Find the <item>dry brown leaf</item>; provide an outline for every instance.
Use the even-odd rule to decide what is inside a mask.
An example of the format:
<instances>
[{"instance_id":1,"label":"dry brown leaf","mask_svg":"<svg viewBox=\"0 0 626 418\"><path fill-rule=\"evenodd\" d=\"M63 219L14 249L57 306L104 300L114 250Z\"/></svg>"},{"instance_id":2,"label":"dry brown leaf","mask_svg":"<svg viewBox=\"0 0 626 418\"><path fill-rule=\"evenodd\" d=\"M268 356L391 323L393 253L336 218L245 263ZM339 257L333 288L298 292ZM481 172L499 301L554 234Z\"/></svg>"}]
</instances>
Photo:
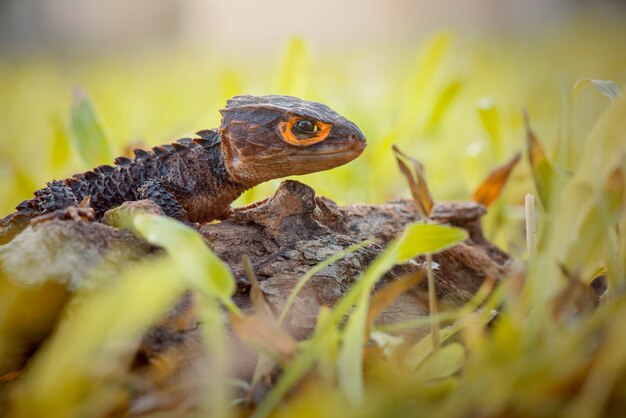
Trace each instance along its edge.
<instances>
[{"instance_id":1,"label":"dry brown leaf","mask_svg":"<svg viewBox=\"0 0 626 418\"><path fill-rule=\"evenodd\" d=\"M477 188L473 194L472 199L476 202L488 207L497 199L506 184L511 172L521 159L521 153L517 152L510 160L501 165L500 165L493 169L485 181Z\"/></svg>"},{"instance_id":2,"label":"dry brown leaf","mask_svg":"<svg viewBox=\"0 0 626 418\"><path fill-rule=\"evenodd\" d=\"M24 376L26 371L22 370L18 370L16 371L12 371L0 376L0 385L8 383L20 378Z\"/></svg>"},{"instance_id":3,"label":"dry brown leaf","mask_svg":"<svg viewBox=\"0 0 626 418\"><path fill-rule=\"evenodd\" d=\"M604 188L607 193L614 193L620 198L620 202L624 198L626 187L624 180L625 176L621 168L618 167L609 175L605 181Z\"/></svg>"},{"instance_id":4,"label":"dry brown leaf","mask_svg":"<svg viewBox=\"0 0 626 418\"><path fill-rule=\"evenodd\" d=\"M285 331L279 328L274 324L269 322L264 318L256 313L252 315L231 315L230 320L232 328L241 339L241 340L254 346L263 348L271 351L275 353L284 360L290 359L295 353L297 349L297 343L294 338Z\"/></svg>"},{"instance_id":5,"label":"dry brown leaf","mask_svg":"<svg viewBox=\"0 0 626 418\"><path fill-rule=\"evenodd\" d=\"M434 203L432 196L429 191L424 172L424 166L417 160L405 154L394 144L392 148L395 154L398 165L402 173L408 181L411 193L420 214L424 218L428 218L432 210ZM409 161L413 167L413 172L409 167L402 159L404 158Z\"/></svg>"},{"instance_id":6,"label":"dry brown leaf","mask_svg":"<svg viewBox=\"0 0 626 418\"><path fill-rule=\"evenodd\" d=\"M91 206L91 195L88 195L81 201L78 207L81 208L90 208Z\"/></svg>"},{"instance_id":7,"label":"dry brown leaf","mask_svg":"<svg viewBox=\"0 0 626 418\"><path fill-rule=\"evenodd\" d=\"M420 271L403 277L391 283L376 293L372 299L367 319L367 326L371 326L376 318L402 294L418 283L424 278L424 274Z\"/></svg>"},{"instance_id":8,"label":"dry brown leaf","mask_svg":"<svg viewBox=\"0 0 626 418\"><path fill-rule=\"evenodd\" d=\"M259 283L253 270L252 265L247 255L242 256L242 263L251 287L250 290L250 299L255 312L265 318L270 323L274 323L275 319L272 311L265 299L263 292L260 288Z\"/></svg>"}]
</instances>

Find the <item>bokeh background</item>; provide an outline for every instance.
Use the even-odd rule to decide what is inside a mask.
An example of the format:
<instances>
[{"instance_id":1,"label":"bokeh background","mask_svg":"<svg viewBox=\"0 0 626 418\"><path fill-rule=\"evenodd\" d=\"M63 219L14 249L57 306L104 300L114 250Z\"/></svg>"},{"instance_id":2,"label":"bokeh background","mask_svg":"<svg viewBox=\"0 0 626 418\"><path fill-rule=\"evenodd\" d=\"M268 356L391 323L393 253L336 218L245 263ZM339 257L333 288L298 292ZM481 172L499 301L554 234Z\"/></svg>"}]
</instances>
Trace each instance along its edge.
<instances>
[{"instance_id":1,"label":"bokeh background","mask_svg":"<svg viewBox=\"0 0 626 418\"><path fill-rule=\"evenodd\" d=\"M620 86L626 82L626 3L618 1L528 0L419 1L403 0L298 1L160 0L3 0L0 4L0 211L3 216L48 180L66 177L90 167L77 151L71 120L72 101L78 88L90 99L113 155L165 142L219 125L219 111L227 98L237 94L289 94L324 102L357 123L369 139L369 147L361 158L342 168L299 178L338 203L377 203L410 195L389 148L395 143L424 163L435 200L466 200L491 168L525 147L521 109L527 109L534 127L549 152L559 137L567 136L576 141L584 137L608 100L594 89L585 89L574 103L571 86L581 78L613 80ZM501 202L491 212L487 227L490 237L513 253L521 251L522 196L533 188L528 169L519 167ZM280 181L272 181L249 192L237 203L246 203L268 196Z\"/></svg>"},{"instance_id":2,"label":"bokeh background","mask_svg":"<svg viewBox=\"0 0 626 418\"><path fill-rule=\"evenodd\" d=\"M323 309L314 335L281 361L282 377L272 389L224 379L231 352L220 305L233 307L228 295L235 285L196 234L165 218L134 218L137 231L164 246L167 252L117 276L100 263L73 289L53 267L43 286L30 286L35 268L48 265L46 251L30 253L20 240L10 243L20 270L0 269L0 365L11 365L0 379L0 416L5 402L14 404L14 417L111 416L147 383L126 373L141 337L184 289L191 289L211 365L199 404L218 410L241 402L223 391L235 386L255 399L266 395L260 410L290 392L275 416L507 417L511 416L580 417L624 416L626 393L626 270L625 163L626 147L626 1L523 0L263 0L0 0L0 219L50 179L67 177L142 147L165 143L219 125L219 109L236 94L288 94L326 103L360 125L370 142L362 157L340 168L297 178L340 204L380 202L411 196L390 149L393 144L422 161L435 200L467 200L493 168L520 151L524 154L502 194L491 206L482 224L488 238L510 254L524 270L497 284L488 279L467 305L436 315L369 329L367 312L378 302L368 297L376 274L364 273L333 310ZM429 337L399 345L393 329L421 333L440 322L445 346L438 351ZM547 157L535 147L532 169L527 156L523 109ZM273 180L244 194L236 204L244 204L270 196L281 180ZM443 238L434 234L414 234L401 247L412 250ZM525 237L525 194L536 193L535 207L528 205L528 224L536 222L538 234ZM174 368L166 356L155 358L157 386ZM377 258L376 267L395 262L402 250L394 249ZM24 378L18 368L35 347ZM274 336L262 331L271 315L258 315L261 335ZM258 353L273 353L276 349L261 341ZM350 319L343 320L355 300ZM182 387L195 387L193 378Z\"/></svg>"}]
</instances>

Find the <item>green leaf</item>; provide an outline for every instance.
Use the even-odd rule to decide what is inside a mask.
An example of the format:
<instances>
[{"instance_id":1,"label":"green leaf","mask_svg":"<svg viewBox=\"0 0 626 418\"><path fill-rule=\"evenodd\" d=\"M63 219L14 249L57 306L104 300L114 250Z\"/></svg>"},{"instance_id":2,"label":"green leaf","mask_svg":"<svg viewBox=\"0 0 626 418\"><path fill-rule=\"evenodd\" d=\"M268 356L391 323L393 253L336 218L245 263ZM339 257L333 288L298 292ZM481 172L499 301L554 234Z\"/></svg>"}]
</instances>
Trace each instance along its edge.
<instances>
[{"instance_id":1,"label":"green leaf","mask_svg":"<svg viewBox=\"0 0 626 418\"><path fill-rule=\"evenodd\" d=\"M169 253L173 260L192 286L205 294L215 297L227 306L231 307L232 303L230 299L235 290L235 281L227 265L209 249L198 233L191 228L169 217L141 213L134 216L134 228L149 242L162 247Z\"/></svg>"},{"instance_id":2,"label":"green leaf","mask_svg":"<svg viewBox=\"0 0 626 418\"><path fill-rule=\"evenodd\" d=\"M280 94L284 94L296 96L305 96L309 81L310 68L310 54L308 45L301 37L293 37L289 42L282 61L280 69L277 73L276 86L276 92Z\"/></svg>"},{"instance_id":3,"label":"green leaf","mask_svg":"<svg viewBox=\"0 0 626 418\"><path fill-rule=\"evenodd\" d=\"M418 370L416 373L416 377L420 380L427 381L444 378L452 375L458 372L465 364L465 349L460 343L451 343L443 348L428 359L424 363Z\"/></svg>"},{"instance_id":4,"label":"green leaf","mask_svg":"<svg viewBox=\"0 0 626 418\"><path fill-rule=\"evenodd\" d=\"M480 121L483 127L486 131L497 156L500 157L501 147L501 134L499 110L494 100L488 96L477 101L476 105Z\"/></svg>"},{"instance_id":5,"label":"green leaf","mask_svg":"<svg viewBox=\"0 0 626 418\"><path fill-rule=\"evenodd\" d=\"M409 226L404 232L398 242L398 255L396 256L395 263L401 263L406 262L418 255L425 254L432 254L437 253L453 246L467 239L468 235L467 231L463 229L444 225L415 223Z\"/></svg>"},{"instance_id":6,"label":"green leaf","mask_svg":"<svg viewBox=\"0 0 626 418\"><path fill-rule=\"evenodd\" d=\"M429 334L424 337L407 352L404 359L404 364L410 372L414 372L433 351L433 342L432 335ZM454 325L443 329L439 331L440 339L442 343L455 334L460 330L460 325Z\"/></svg>"},{"instance_id":7,"label":"green leaf","mask_svg":"<svg viewBox=\"0 0 626 418\"><path fill-rule=\"evenodd\" d=\"M77 88L74 93L74 98L71 113L71 124L74 140L80 155L85 163L91 167L111 162L113 157L103 130L90 101L82 89Z\"/></svg>"},{"instance_id":8,"label":"green leaf","mask_svg":"<svg viewBox=\"0 0 626 418\"><path fill-rule=\"evenodd\" d=\"M52 130L52 140L50 156L52 166L56 169L63 167L68 161L70 154L70 139L67 131L61 118L58 114L54 114L50 119L50 123Z\"/></svg>"},{"instance_id":9,"label":"green leaf","mask_svg":"<svg viewBox=\"0 0 626 418\"><path fill-rule=\"evenodd\" d=\"M574 84L572 94L574 103L576 102L582 90L587 86L592 85L600 92L604 95L608 97L612 100L615 100L620 94L620 89L614 81L610 80L600 80L594 79L584 78L580 79Z\"/></svg>"}]
</instances>

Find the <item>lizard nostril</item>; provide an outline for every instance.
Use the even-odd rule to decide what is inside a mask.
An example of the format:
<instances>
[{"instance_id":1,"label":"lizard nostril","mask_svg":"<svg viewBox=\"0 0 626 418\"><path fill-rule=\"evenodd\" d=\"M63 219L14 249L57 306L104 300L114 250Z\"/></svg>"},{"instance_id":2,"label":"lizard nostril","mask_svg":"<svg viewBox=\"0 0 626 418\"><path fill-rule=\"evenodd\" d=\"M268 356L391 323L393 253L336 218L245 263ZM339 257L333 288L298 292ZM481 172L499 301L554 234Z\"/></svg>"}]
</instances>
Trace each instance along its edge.
<instances>
[{"instance_id":1,"label":"lizard nostril","mask_svg":"<svg viewBox=\"0 0 626 418\"><path fill-rule=\"evenodd\" d=\"M360 153L361 152L365 149L367 143L364 136L363 136L356 134L352 134L348 135L348 140L351 145L352 148Z\"/></svg>"},{"instance_id":2,"label":"lizard nostril","mask_svg":"<svg viewBox=\"0 0 626 418\"><path fill-rule=\"evenodd\" d=\"M354 134L350 134L348 137L349 141L360 144L362 143L366 143L365 137L360 135Z\"/></svg>"}]
</instances>

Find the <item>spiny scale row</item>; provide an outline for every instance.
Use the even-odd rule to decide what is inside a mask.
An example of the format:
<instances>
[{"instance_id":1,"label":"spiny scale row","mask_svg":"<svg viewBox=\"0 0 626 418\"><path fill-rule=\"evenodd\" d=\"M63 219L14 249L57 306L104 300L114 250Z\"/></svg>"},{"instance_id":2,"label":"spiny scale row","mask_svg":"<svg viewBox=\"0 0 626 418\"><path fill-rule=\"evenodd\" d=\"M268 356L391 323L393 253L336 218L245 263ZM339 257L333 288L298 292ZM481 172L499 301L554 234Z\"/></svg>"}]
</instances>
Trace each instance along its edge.
<instances>
[{"instance_id":1,"label":"spiny scale row","mask_svg":"<svg viewBox=\"0 0 626 418\"><path fill-rule=\"evenodd\" d=\"M116 166L122 167L129 166L135 161L146 161L153 157L163 158L175 153L187 152L194 144L207 148L218 143L217 138L217 133L212 130L205 130L197 133L201 138L182 138L173 143L153 147L150 151L139 149L132 150L136 158L133 159L123 156L115 158L115 166L107 165L101 165L90 171L78 174L72 177L79 179L82 177L89 181L95 180L102 175L108 175L116 171Z\"/></svg>"}]
</instances>

